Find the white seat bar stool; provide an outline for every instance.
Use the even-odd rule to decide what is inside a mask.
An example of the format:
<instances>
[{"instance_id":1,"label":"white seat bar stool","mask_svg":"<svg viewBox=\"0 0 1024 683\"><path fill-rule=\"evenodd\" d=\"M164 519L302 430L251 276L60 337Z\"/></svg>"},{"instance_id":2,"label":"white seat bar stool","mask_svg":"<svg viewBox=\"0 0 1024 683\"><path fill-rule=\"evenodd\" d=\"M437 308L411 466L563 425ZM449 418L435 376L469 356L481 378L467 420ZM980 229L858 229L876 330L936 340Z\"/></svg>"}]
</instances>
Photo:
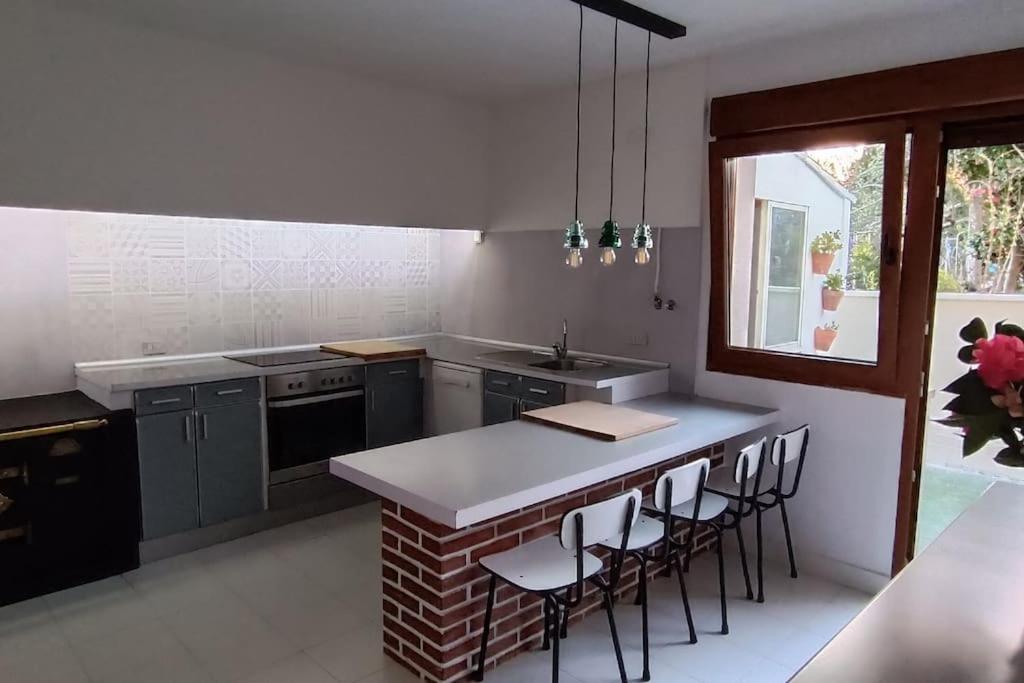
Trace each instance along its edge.
<instances>
[{"instance_id":1,"label":"white seat bar stool","mask_svg":"<svg viewBox=\"0 0 1024 683\"><path fill-rule=\"evenodd\" d=\"M772 443L771 452L771 465L778 469L774 482L769 490L759 495L756 513L758 557L758 602L764 602L763 579L763 552L762 521L763 513L776 507L780 507L787 548L791 578L798 578L794 551L786 506L786 501L793 498L798 490L806 456L809 439L809 425L805 425L776 436ZM792 469L794 461L796 470L791 482L787 486L785 479L787 468Z\"/></svg>"},{"instance_id":2,"label":"white seat bar stool","mask_svg":"<svg viewBox=\"0 0 1024 683\"><path fill-rule=\"evenodd\" d=\"M544 602L544 648L552 648L552 681L557 683L559 674L559 631L565 628L559 612L578 606L583 596L584 581L589 580L602 592L621 681L626 683L627 679L621 648L613 615L612 596L618 584L630 532L639 514L642 492L634 489L606 500L570 510L562 518L559 536L544 537L503 552L481 558L480 564L490 575L487 603L475 680L483 681L493 604L499 578L525 592L541 595ZM609 578L606 582L600 575L605 564L586 549L611 537L621 537L621 543L613 552Z\"/></svg>"},{"instance_id":3,"label":"white seat bar stool","mask_svg":"<svg viewBox=\"0 0 1024 683\"><path fill-rule=\"evenodd\" d=\"M726 513L729 518L723 525L723 530L734 529L736 533L740 554L747 599L754 599L746 555L746 549L741 522L756 513L759 495L770 490L763 481L763 476L767 442L766 436L741 449L737 455L733 469L720 469L710 475L706 487L707 491L727 498L735 507L728 508Z\"/></svg>"},{"instance_id":4,"label":"white seat bar stool","mask_svg":"<svg viewBox=\"0 0 1024 683\"><path fill-rule=\"evenodd\" d=\"M710 460L703 458L666 472L657 480L653 501L648 508L652 512L639 516L627 539L616 537L607 540L599 545L608 549L624 548L626 553L637 560L640 565L640 574L637 599L642 611L643 667L642 681L650 681L647 570L648 563L656 559L655 547L662 543L662 556L666 564L674 562L691 642L696 644L697 638L687 593L680 554L689 557L698 522L694 519L689 520L689 535L685 545L674 540L675 522L677 518L670 511L691 503L695 519L701 516L704 483L710 468Z\"/></svg>"}]
</instances>

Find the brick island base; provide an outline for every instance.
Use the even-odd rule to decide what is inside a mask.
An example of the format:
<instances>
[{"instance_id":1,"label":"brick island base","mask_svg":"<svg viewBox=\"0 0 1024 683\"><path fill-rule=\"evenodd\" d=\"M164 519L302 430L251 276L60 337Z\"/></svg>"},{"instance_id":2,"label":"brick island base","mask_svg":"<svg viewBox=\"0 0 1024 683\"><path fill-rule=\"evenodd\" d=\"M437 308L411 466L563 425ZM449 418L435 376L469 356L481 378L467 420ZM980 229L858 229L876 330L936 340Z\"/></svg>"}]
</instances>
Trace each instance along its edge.
<instances>
[{"instance_id":1,"label":"brick island base","mask_svg":"<svg viewBox=\"0 0 1024 683\"><path fill-rule=\"evenodd\" d=\"M480 558L557 532L563 513L572 508L607 498L628 488L641 488L646 496L651 496L656 478L666 470L701 457L712 457L712 467L721 466L725 444L717 444L711 449L686 454L654 466L463 529L456 530L433 521L412 510L385 499L382 505L383 640L385 653L424 680L437 683L466 679L474 669L482 631L488 580L478 564ZM526 650L540 646L543 623L542 600L499 582L492 620L487 666L488 670ZM620 583L619 596L632 598L638 586L639 568L635 561L627 561ZM572 625L600 606L600 593L590 584L582 602L570 615ZM693 552L706 550L714 537L706 531L697 540ZM663 566L653 562L648 564L651 577Z\"/></svg>"}]
</instances>

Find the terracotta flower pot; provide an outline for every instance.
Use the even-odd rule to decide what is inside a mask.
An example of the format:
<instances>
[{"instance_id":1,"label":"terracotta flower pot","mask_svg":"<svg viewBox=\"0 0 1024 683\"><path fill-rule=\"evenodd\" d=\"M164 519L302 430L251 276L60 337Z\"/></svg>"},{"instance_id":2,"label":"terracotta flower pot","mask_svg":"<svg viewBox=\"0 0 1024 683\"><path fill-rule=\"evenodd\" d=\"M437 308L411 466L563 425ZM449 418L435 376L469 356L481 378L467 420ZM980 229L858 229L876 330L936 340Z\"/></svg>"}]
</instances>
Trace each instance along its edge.
<instances>
[{"instance_id":1,"label":"terracotta flower pot","mask_svg":"<svg viewBox=\"0 0 1024 683\"><path fill-rule=\"evenodd\" d=\"M814 330L814 348L818 351L825 352L829 351L838 335L838 330L816 327Z\"/></svg>"},{"instance_id":2,"label":"terracotta flower pot","mask_svg":"<svg viewBox=\"0 0 1024 683\"><path fill-rule=\"evenodd\" d=\"M844 296L844 292L841 290L834 290L826 288L822 288L822 308L827 311L836 311L838 308Z\"/></svg>"},{"instance_id":3,"label":"terracotta flower pot","mask_svg":"<svg viewBox=\"0 0 1024 683\"><path fill-rule=\"evenodd\" d=\"M813 251L811 252L812 268L813 275L827 275L835 258L835 253L824 253Z\"/></svg>"}]
</instances>

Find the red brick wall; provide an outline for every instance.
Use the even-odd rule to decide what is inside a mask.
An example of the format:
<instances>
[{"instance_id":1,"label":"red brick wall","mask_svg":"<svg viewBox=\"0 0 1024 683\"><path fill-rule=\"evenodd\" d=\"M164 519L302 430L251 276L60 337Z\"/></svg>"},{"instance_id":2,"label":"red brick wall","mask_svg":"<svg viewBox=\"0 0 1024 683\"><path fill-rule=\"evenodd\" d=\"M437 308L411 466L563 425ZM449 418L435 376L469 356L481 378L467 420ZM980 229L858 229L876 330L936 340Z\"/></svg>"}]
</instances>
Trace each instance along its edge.
<instances>
[{"instance_id":1,"label":"red brick wall","mask_svg":"<svg viewBox=\"0 0 1024 683\"><path fill-rule=\"evenodd\" d=\"M629 488L639 488L650 497L658 474L692 459L713 456L710 450L683 455L660 464L460 530L451 529L389 500L382 503L383 621L385 653L427 681L438 683L463 679L473 670L482 632L488 580L477 564L480 558L558 531L563 513L575 507L602 500ZM541 599L500 582L493 611L488 657L488 669L540 644L543 619ZM634 561L627 561L617 594L631 598L637 588L640 569ZM599 606L600 596L595 587L589 584L582 603L570 615L570 623L575 623ZM712 536L706 532L697 539L694 552L706 550ZM714 446L712 467L722 464L724 443ZM648 565L652 575L660 568L656 562Z\"/></svg>"}]
</instances>

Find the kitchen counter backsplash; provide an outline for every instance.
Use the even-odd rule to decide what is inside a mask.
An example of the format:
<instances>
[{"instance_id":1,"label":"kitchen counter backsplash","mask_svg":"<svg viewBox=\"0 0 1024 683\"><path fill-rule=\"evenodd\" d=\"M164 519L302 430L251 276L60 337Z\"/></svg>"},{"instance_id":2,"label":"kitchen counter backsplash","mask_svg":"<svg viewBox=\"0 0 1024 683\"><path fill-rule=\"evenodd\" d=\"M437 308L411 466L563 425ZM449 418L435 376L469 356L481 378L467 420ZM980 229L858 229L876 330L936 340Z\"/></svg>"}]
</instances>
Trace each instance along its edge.
<instances>
[{"instance_id":1,"label":"kitchen counter backsplash","mask_svg":"<svg viewBox=\"0 0 1024 683\"><path fill-rule=\"evenodd\" d=\"M440 328L440 235L438 230L287 223L67 212L67 264L70 324L75 362L143 357L149 353L182 354L437 332Z\"/></svg>"}]
</instances>

